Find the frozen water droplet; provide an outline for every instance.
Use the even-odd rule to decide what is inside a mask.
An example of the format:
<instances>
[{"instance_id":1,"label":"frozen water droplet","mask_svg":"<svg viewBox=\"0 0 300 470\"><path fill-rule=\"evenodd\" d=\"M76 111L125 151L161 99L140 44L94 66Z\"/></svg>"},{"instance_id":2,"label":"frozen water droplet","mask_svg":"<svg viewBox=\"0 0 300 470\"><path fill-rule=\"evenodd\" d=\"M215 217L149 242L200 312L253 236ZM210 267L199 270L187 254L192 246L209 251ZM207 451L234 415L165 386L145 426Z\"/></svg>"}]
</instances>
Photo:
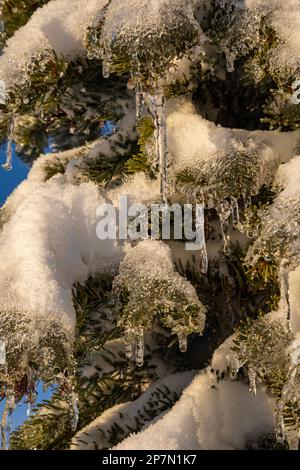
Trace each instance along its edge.
<instances>
[{"instance_id":1,"label":"frozen water droplet","mask_svg":"<svg viewBox=\"0 0 300 470\"><path fill-rule=\"evenodd\" d=\"M144 335L143 328L141 327L139 327L136 336L136 346L135 355L136 363L138 367L142 367L144 363Z\"/></svg>"},{"instance_id":2,"label":"frozen water droplet","mask_svg":"<svg viewBox=\"0 0 300 470\"><path fill-rule=\"evenodd\" d=\"M3 164L2 163L2 168L6 171L11 171L12 169L12 164L7 162Z\"/></svg>"},{"instance_id":3,"label":"frozen water droplet","mask_svg":"<svg viewBox=\"0 0 300 470\"><path fill-rule=\"evenodd\" d=\"M179 348L180 352L184 353L186 352L188 347L187 340L187 335L184 333L178 333L178 338Z\"/></svg>"}]
</instances>

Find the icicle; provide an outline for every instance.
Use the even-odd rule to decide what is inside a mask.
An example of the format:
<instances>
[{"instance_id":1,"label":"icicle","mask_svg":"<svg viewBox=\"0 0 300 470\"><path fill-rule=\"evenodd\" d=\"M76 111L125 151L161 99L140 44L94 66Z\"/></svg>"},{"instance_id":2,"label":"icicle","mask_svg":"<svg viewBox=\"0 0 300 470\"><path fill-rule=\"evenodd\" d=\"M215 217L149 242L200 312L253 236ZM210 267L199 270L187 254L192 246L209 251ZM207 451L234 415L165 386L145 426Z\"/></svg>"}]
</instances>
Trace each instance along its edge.
<instances>
[{"instance_id":1,"label":"icicle","mask_svg":"<svg viewBox=\"0 0 300 470\"><path fill-rule=\"evenodd\" d=\"M7 142L6 157L6 161L2 166L3 169L7 171L11 171L12 169L12 164L13 144L14 136L15 116L13 112L10 117L9 127L8 131Z\"/></svg>"},{"instance_id":2,"label":"icicle","mask_svg":"<svg viewBox=\"0 0 300 470\"><path fill-rule=\"evenodd\" d=\"M229 243L230 239L228 231L228 220L230 216L231 212L231 208L228 202L226 200L222 202L221 203L219 207L218 213L220 221L221 230L223 241L223 251L226 256L230 254L230 252Z\"/></svg>"},{"instance_id":3,"label":"icicle","mask_svg":"<svg viewBox=\"0 0 300 470\"><path fill-rule=\"evenodd\" d=\"M228 73L233 73L235 69L235 62L236 58L235 54L231 52L226 48L225 52L226 58L226 68Z\"/></svg>"},{"instance_id":4,"label":"icicle","mask_svg":"<svg viewBox=\"0 0 300 470\"><path fill-rule=\"evenodd\" d=\"M160 191L161 199L162 203L167 204L167 174L168 156L167 133L166 125L165 106L165 98L162 92L159 92L155 95L150 97L152 106L152 112L154 116L155 133L154 133L156 145L157 162L159 162L160 174Z\"/></svg>"},{"instance_id":5,"label":"icicle","mask_svg":"<svg viewBox=\"0 0 300 470\"><path fill-rule=\"evenodd\" d=\"M287 313L287 321L290 329L291 311L290 304L289 281L289 271L285 269L281 271L282 287L282 288L284 299L286 303Z\"/></svg>"},{"instance_id":6,"label":"icicle","mask_svg":"<svg viewBox=\"0 0 300 470\"><path fill-rule=\"evenodd\" d=\"M287 309L287 320L290 325L291 317L291 310L290 297L289 278L289 273L287 272L286 271L283 275L284 292L285 294Z\"/></svg>"},{"instance_id":7,"label":"icicle","mask_svg":"<svg viewBox=\"0 0 300 470\"><path fill-rule=\"evenodd\" d=\"M299 433L295 433L297 434L293 436L288 439L289 445L289 450L293 450L298 451L299 449L299 437L300 439Z\"/></svg>"},{"instance_id":8,"label":"icicle","mask_svg":"<svg viewBox=\"0 0 300 470\"><path fill-rule=\"evenodd\" d=\"M257 375L255 370L250 366L248 368L249 387L249 391L255 396L256 396L257 390L256 381Z\"/></svg>"},{"instance_id":9,"label":"icicle","mask_svg":"<svg viewBox=\"0 0 300 470\"><path fill-rule=\"evenodd\" d=\"M240 220L239 211L238 201L235 197L231 197L231 207L232 215L233 225L235 228L239 228L240 224Z\"/></svg>"},{"instance_id":10,"label":"icicle","mask_svg":"<svg viewBox=\"0 0 300 470\"><path fill-rule=\"evenodd\" d=\"M0 341L0 365L6 365L6 347L5 343L1 340Z\"/></svg>"},{"instance_id":11,"label":"icicle","mask_svg":"<svg viewBox=\"0 0 300 470\"><path fill-rule=\"evenodd\" d=\"M141 117L142 111L143 97L143 93L139 91L137 91L136 94L136 118L138 121Z\"/></svg>"},{"instance_id":12,"label":"icicle","mask_svg":"<svg viewBox=\"0 0 300 470\"><path fill-rule=\"evenodd\" d=\"M245 232L246 232L248 238L252 239L257 237L258 233L258 227L254 228L251 222L252 208L251 210L252 205L252 201L251 196L244 195L243 197L244 203L244 222L240 224L240 231Z\"/></svg>"},{"instance_id":13,"label":"icicle","mask_svg":"<svg viewBox=\"0 0 300 470\"><path fill-rule=\"evenodd\" d=\"M206 274L208 270L208 258L207 254L206 245L203 249L202 247L200 251L201 263L201 272L204 274Z\"/></svg>"},{"instance_id":14,"label":"icicle","mask_svg":"<svg viewBox=\"0 0 300 470\"><path fill-rule=\"evenodd\" d=\"M136 342L135 357L137 366L142 367L144 363L144 335L143 328L141 327L139 327L137 331L136 338Z\"/></svg>"},{"instance_id":15,"label":"icicle","mask_svg":"<svg viewBox=\"0 0 300 470\"><path fill-rule=\"evenodd\" d=\"M297 395L297 389L299 386L297 379L299 371L300 359L300 340L294 340L292 344L292 348L290 354L290 366L289 370L288 379L283 388L283 389L280 401L278 402L276 416L276 435L279 442L284 442L286 437L284 418L284 409L288 401ZM294 440L295 436L292 436L292 441Z\"/></svg>"},{"instance_id":16,"label":"icicle","mask_svg":"<svg viewBox=\"0 0 300 470\"><path fill-rule=\"evenodd\" d=\"M6 401L2 416L1 425L1 449L4 450L8 450L9 448L9 443L10 437L12 430L12 414L14 410L15 406L15 400L13 391L9 390L8 390L6 394Z\"/></svg>"},{"instance_id":17,"label":"icicle","mask_svg":"<svg viewBox=\"0 0 300 470\"><path fill-rule=\"evenodd\" d=\"M142 115L143 99L143 94L138 85L136 92L136 119L139 121Z\"/></svg>"},{"instance_id":18,"label":"icicle","mask_svg":"<svg viewBox=\"0 0 300 470\"><path fill-rule=\"evenodd\" d=\"M187 350L187 335L184 333L180 332L179 334L178 332L178 338L179 348L180 352L185 353Z\"/></svg>"},{"instance_id":19,"label":"icicle","mask_svg":"<svg viewBox=\"0 0 300 470\"><path fill-rule=\"evenodd\" d=\"M196 243L200 246L201 246L200 250L201 264L201 272L205 274L206 272L207 274L208 266L208 259L206 246L205 233L205 206L202 204L197 204L196 207L196 227L195 225L196 231Z\"/></svg>"},{"instance_id":20,"label":"icicle","mask_svg":"<svg viewBox=\"0 0 300 470\"><path fill-rule=\"evenodd\" d=\"M0 104L5 104L6 102L6 89L5 82L2 80L0 80Z\"/></svg>"},{"instance_id":21,"label":"icicle","mask_svg":"<svg viewBox=\"0 0 300 470\"><path fill-rule=\"evenodd\" d=\"M108 47L108 51L107 49L106 52L102 62L102 72L103 78L107 79L110 76L112 67L112 48L116 38L115 33L113 30L111 37L111 43Z\"/></svg>"},{"instance_id":22,"label":"icicle","mask_svg":"<svg viewBox=\"0 0 300 470\"><path fill-rule=\"evenodd\" d=\"M37 396L36 387L36 379L34 371L32 368L28 367L27 372L27 378L28 388L27 395L28 399L27 412L27 416L29 417L31 413L32 409L32 404L33 406L36 401Z\"/></svg>"},{"instance_id":23,"label":"icicle","mask_svg":"<svg viewBox=\"0 0 300 470\"><path fill-rule=\"evenodd\" d=\"M278 403L277 407L275 421L276 434L276 438L279 443L284 443L285 439L285 428L283 412L283 408L281 404L279 405Z\"/></svg>"},{"instance_id":24,"label":"icicle","mask_svg":"<svg viewBox=\"0 0 300 470\"><path fill-rule=\"evenodd\" d=\"M30 392L28 396L27 412L27 416L29 417L32 411L32 407L35 403L36 402L37 394L35 390L34 390Z\"/></svg>"},{"instance_id":25,"label":"icicle","mask_svg":"<svg viewBox=\"0 0 300 470\"><path fill-rule=\"evenodd\" d=\"M241 368L245 363L245 361L242 361L237 354L233 352L230 356L227 357L227 358L229 365L229 375L231 380L236 380L238 376L238 373Z\"/></svg>"},{"instance_id":26,"label":"icicle","mask_svg":"<svg viewBox=\"0 0 300 470\"><path fill-rule=\"evenodd\" d=\"M107 79L108 78L109 78L111 71L111 62L107 58L103 60L102 66L102 70L103 78Z\"/></svg>"},{"instance_id":27,"label":"icicle","mask_svg":"<svg viewBox=\"0 0 300 470\"><path fill-rule=\"evenodd\" d=\"M78 398L77 394L76 394L73 390L69 396L69 411L70 415L71 427L72 431L75 431L77 429L79 418Z\"/></svg>"},{"instance_id":28,"label":"icicle","mask_svg":"<svg viewBox=\"0 0 300 470\"><path fill-rule=\"evenodd\" d=\"M126 330L125 333L125 339L124 337L125 343L125 354L127 358L128 359L130 360L132 358L133 354L133 350L132 341L133 341L132 337L132 333L130 330Z\"/></svg>"},{"instance_id":29,"label":"icicle","mask_svg":"<svg viewBox=\"0 0 300 470\"><path fill-rule=\"evenodd\" d=\"M8 410L7 403L6 403L2 414L1 425L1 450L8 450L7 437L6 433L7 431L7 422Z\"/></svg>"},{"instance_id":30,"label":"icicle","mask_svg":"<svg viewBox=\"0 0 300 470\"><path fill-rule=\"evenodd\" d=\"M293 367L291 371L290 376L283 388L282 394L277 406L276 415L276 436L278 441L282 443L285 441L286 436L284 420L284 409L286 404L289 400L293 396L295 388L295 379L297 372L297 367Z\"/></svg>"}]
</instances>

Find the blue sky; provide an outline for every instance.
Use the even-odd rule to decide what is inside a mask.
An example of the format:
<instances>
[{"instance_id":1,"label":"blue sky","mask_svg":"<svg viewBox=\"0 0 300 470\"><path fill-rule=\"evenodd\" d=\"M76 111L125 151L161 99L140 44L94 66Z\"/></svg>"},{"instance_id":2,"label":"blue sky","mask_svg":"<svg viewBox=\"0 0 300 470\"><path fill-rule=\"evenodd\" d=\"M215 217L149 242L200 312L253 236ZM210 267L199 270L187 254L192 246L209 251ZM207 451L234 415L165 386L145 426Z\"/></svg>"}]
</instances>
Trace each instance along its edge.
<instances>
[{"instance_id":1,"label":"blue sky","mask_svg":"<svg viewBox=\"0 0 300 470\"><path fill-rule=\"evenodd\" d=\"M29 166L25 164L18 158L14 151L13 160L13 167L12 171L8 172L0 168L0 206L2 206L6 199L16 186L18 186L21 181L25 179L29 170ZM21 424L27 417L27 403L20 403L16 408L13 415L13 427L15 428ZM39 384L37 391L38 391L38 398L37 402L41 402L42 400L50 398L51 394L51 390L46 391L48 392L43 392L42 388L42 384ZM5 163L5 148L3 145L0 149L0 164ZM0 417L2 414L3 407L4 405L3 400L0 404Z\"/></svg>"}]
</instances>

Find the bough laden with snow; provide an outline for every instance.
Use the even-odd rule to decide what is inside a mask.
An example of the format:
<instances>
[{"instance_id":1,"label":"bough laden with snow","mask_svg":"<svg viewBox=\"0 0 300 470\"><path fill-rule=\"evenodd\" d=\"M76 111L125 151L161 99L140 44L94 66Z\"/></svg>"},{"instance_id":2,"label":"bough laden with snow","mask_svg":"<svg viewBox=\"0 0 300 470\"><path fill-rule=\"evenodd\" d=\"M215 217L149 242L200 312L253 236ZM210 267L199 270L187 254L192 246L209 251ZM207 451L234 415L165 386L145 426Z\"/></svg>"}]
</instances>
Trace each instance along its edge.
<instances>
[{"instance_id":1,"label":"bough laden with snow","mask_svg":"<svg viewBox=\"0 0 300 470\"><path fill-rule=\"evenodd\" d=\"M299 131L300 107L298 101L300 8L296 1L154 0L128 0L125 6L116 0L66 0L36 1L0 0L0 79L6 88L5 103L0 105L0 138L6 150L5 170L13 169L11 159L13 147L33 168L1 209L0 258L0 392L5 404L1 425L2 448L28 449L135 448L178 449L297 448L299 444L299 369L300 195ZM152 220L146 221L147 240L97 239L98 207L106 205L117 209L121 197L147 208L160 204L163 208L158 216L159 228L152 237ZM190 233L184 232L182 241L176 235L175 211L170 220L170 240L164 240L163 223L167 208L187 205L198 236L193 251L185 250ZM11 433L14 408L25 396L32 414L19 429ZM57 388L50 401L36 405L36 387L39 380Z\"/></svg>"}]
</instances>

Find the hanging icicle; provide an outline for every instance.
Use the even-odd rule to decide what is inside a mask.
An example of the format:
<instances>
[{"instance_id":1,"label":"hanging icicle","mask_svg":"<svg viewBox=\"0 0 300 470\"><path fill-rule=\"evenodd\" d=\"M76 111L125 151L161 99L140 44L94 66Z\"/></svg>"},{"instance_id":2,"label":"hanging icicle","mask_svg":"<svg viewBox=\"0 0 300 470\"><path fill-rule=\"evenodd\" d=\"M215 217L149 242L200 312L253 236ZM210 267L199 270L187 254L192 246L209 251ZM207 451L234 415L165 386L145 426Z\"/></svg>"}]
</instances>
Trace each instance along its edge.
<instances>
[{"instance_id":1,"label":"hanging icicle","mask_svg":"<svg viewBox=\"0 0 300 470\"><path fill-rule=\"evenodd\" d=\"M115 41L115 34L116 33L112 32L111 39L111 44L107 49L105 52L102 63L102 74L105 79L109 78L111 73L112 67L112 48Z\"/></svg>"},{"instance_id":2,"label":"hanging icicle","mask_svg":"<svg viewBox=\"0 0 300 470\"><path fill-rule=\"evenodd\" d=\"M163 204L167 204L167 174L168 156L167 133L166 121L165 108L165 99L164 95L162 91L158 91L154 96L150 96L151 109L154 119L155 130L154 134L156 147L156 161L159 162L160 178L160 189L161 201Z\"/></svg>"},{"instance_id":3,"label":"hanging icicle","mask_svg":"<svg viewBox=\"0 0 300 470\"><path fill-rule=\"evenodd\" d=\"M36 385L36 380L37 378L32 368L28 367L27 372L27 400L28 400L27 415L29 417L31 413L32 409L32 407L35 403L37 398Z\"/></svg>"},{"instance_id":4,"label":"hanging icicle","mask_svg":"<svg viewBox=\"0 0 300 470\"><path fill-rule=\"evenodd\" d=\"M256 383L257 375L256 371L250 366L248 368L249 387L249 390L255 397L257 392L257 387Z\"/></svg>"},{"instance_id":5,"label":"hanging icicle","mask_svg":"<svg viewBox=\"0 0 300 470\"><path fill-rule=\"evenodd\" d=\"M140 68L140 62L138 54L139 44L139 39L137 39L135 46L136 51L133 55L132 59L131 82L133 84L135 84L135 88L136 110L136 118L138 122L142 116L142 112L144 103L144 95L142 87L142 76Z\"/></svg>"},{"instance_id":6,"label":"hanging icicle","mask_svg":"<svg viewBox=\"0 0 300 470\"><path fill-rule=\"evenodd\" d=\"M226 200L222 202L221 202L219 207L218 209L218 213L220 221L221 230L223 241L223 252L227 257L230 253L229 243L230 241L228 220L231 214L231 207L227 201Z\"/></svg>"},{"instance_id":7,"label":"hanging icicle","mask_svg":"<svg viewBox=\"0 0 300 470\"><path fill-rule=\"evenodd\" d=\"M202 248L201 248L200 252L201 266L201 272L204 274L206 274L208 270L208 257L207 253L206 246Z\"/></svg>"},{"instance_id":8,"label":"hanging icicle","mask_svg":"<svg viewBox=\"0 0 300 470\"><path fill-rule=\"evenodd\" d=\"M178 343L180 352L184 353L186 352L188 348L187 341L187 335L185 333L181 332L179 333L178 334Z\"/></svg>"},{"instance_id":9,"label":"hanging icicle","mask_svg":"<svg viewBox=\"0 0 300 470\"><path fill-rule=\"evenodd\" d=\"M120 380L122 380L122 382L125 378L126 372L126 367L125 365L121 367L120 372Z\"/></svg>"},{"instance_id":10,"label":"hanging icicle","mask_svg":"<svg viewBox=\"0 0 300 470\"><path fill-rule=\"evenodd\" d=\"M136 364L138 367L142 367L144 363L144 332L142 327L140 327L137 329L136 338L136 343L135 356Z\"/></svg>"},{"instance_id":11,"label":"hanging icicle","mask_svg":"<svg viewBox=\"0 0 300 470\"><path fill-rule=\"evenodd\" d=\"M12 415L15 408L15 401L14 394L12 390L7 390L6 395L6 400L4 409L2 414L1 427L1 450L9 450L9 445L10 437L12 430Z\"/></svg>"},{"instance_id":12,"label":"hanging icicle","mask_svg":"<svg viewBox=\"0 0 300 470\"><path fill-rule=\"evenodd\" d=\"M251 223L251 218L253 217L252 210L252 200L251 196L247 195L243 195L244 207L244 219L243 223L240 224L240 231L242 232L246 232L248 238L253 239L257 237L258 233L258 227Z\"/></svg>"},{"instance_id":13,"label":"hanging icicle","mask_svg":"<svg viewBox=\"0 0 300 470\"><path fill-rule=\"evenodd\" d=\"M105 58L103 61L102 66L102 70L103 78L105 78L106 79L110 77L111 69L111 62L109 58Z\"/></svg>"},{"instance_id":14,"label":"hanging icicle","mask_svg":"<svg viewBox=\"0 0 300 470\"><path fill-rule=\"evenodd\" d=\"M226 68L228 73L233 73L235 70L235 64L236 58L235 54L227 50L225 51L226 57Z\"/></svg>"},{"instance_id":15,"label":"hanging icicle","mask_svg":"<svg viewBox=\"0 0 300 470\"><path fill-rule=\"evenodd\" d=\"M138 84L136 88L136 117L137 121L141 119L142 115L143 103L143 97L144 95L141 89L140 84Z\"/></svg>"},{"instance_id":16,"label":"hanging icicle","mask_svg":"<svg viewBox=\"0 0 300 470\"><path fill-rule=\"evenodd\" d=\"M6 347L5 343L1 340L0 341L0 365L6 365Z\"/></svg>"},{"instance_id":17,"label":"hanging icicle","mask_svg":"<svg viewBox=\"0 0 300 470\"><path fill-rule=\"evenodd\" d=\"M196 230L196 242L198 246L199 244L200 249L201 269L202 273L206 274L208 269L208 259L206 246L205 231L205 206L202 204L196 204L196 222L195 226Z\"/></svg>"},{"instance_id":18,"label":"hanging icicle","mask_svg":"<svg viewBox=\"0 0 300 470\"><path fill-rule=\"evenodd\" d=\"M282 394L277 406L275 423L276 425L276 436L278 441L282 443L285 441L286 435L284 419L284 410L287 403L293 396L295 389L295 380L297 373L297 366L291 366L291 368L288 381L285 384L283 388Z\"/></svg>"},{"instance_id":19,"label":"hanging icicle","mask_svg":"<svg viewBox=\"0 0 300 470\"><path fill-rule=\"evenodd\" d=\"M130 360L132 358L133 354L133 341L131 329L130 331L129 329L125 331L125 338L124 336L125 344L125 352L126 358Z\"/></svg>"},{"instance_id":20,"label":"hanging icicle","mask_svg":"<svg viewBox=\"0 0 300 470\"><path fill-rule=\"evenodd\" d=\"M287 317L287 321L288 327L290 330L291 312L290 302L289 281L289 270L287 269L281 268L281 281L283 297L286 304Z\"/></svg>"},{"instance_id":21,"label":"hanging icicle","mask_svg":"<svg viewBox=\"0 0 300 470\"><path fill-rule=\"evenodd\" d=\"M6 161L3 165L2 163L2 168L7 171L11 171L12 169L12 163L13 147L14 135L15 119L15 115L13 112L10 117L8 131L7 140L6 157Z\"/></svg>"},{"instance_id":22,"label":"hanging icicle","mask_svg":"<svg viewBox=\"0 0 300 470\"><path fill-rule=\"evenodd\" d=\"M74 368L73 374L69 375L69 371L66 369L61 383L61 391L68 405L68 410L69 414L70 424L72 431L75 431L77 428L79 417L78 396L75 389L76 379L75 372L76 372Z\"/></svg>"},{"instance_id":23,"label":"hanging icicle","mask_svg":"<svg viewBox=\"0 0 300 470\"><path fill-rule=\"evenodd\" d=\"M76 431L78 425L79 419L78 397L78 395L74 392L76 391L72 391L69 396L69 410L71 427L72 431Z\"/></svg>"},{"instance_id":24,"label":"hanging icicle","mask_svg":"<svg viewBox=\"0 0 300 470\"><path fill-rule=\"evenodd\" d=\"M32 406L30 401L28 401L26 414L28 418L29 417L30 417L32 409Z\"/></svg>"},{"instance_id":25,"label":"hanging icicle","mask_svg":"<svg viewBox=\"0 0 300 470\"><path fill-rule=\"evenodd\" d=\"M227 359L229 366L229 375L231 380L235 380L237 379L239 370L244 366L245 362L244 360L243 362L235 352L232 352L227 358Z\"/></svg>"},{"instance_id":26,"label":"hanging icicle","mask_svg":"<svg viewBox=\"0 0 300 470\"><path fill-rule=\"evenodd\" d=\"M279 401L277 406L276 417L275 424L276 422L276 435L279 442L283 443L287 439L290 445L295 445L295 442L299 437L296 429L296 437L294 430L289 431L289 433L286 432L284 418L284 412L285 408L289 401L295 399L295 397L299 396L299 377L300 355L300 340L294 340L290 352L290 365L288 375L288 379L285 384L282 391L281 397Z\"/></svg>"},{"instance_id":27,"label":"hanging icicle","mask_svg":"<svg viewBox=\"0 0 300 470\"><path fill-rule=\"evenodd\" d=\"M233 197L230 198L231 202L231 207L233 226L235 228L240 228L240 224L239 207L237 198Z\"/></svg>"}]
</instances>

